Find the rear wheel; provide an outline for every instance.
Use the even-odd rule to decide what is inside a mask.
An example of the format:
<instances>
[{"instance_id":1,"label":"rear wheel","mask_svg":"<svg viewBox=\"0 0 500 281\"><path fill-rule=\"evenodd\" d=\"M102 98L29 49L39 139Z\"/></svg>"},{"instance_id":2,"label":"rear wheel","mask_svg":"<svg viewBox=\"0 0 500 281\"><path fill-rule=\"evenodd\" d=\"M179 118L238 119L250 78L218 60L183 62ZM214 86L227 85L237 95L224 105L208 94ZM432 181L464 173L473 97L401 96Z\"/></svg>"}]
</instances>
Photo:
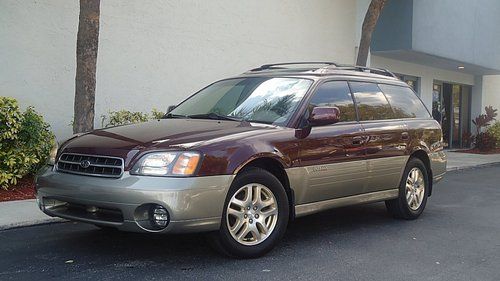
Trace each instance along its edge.
<instances>
[{"instance_id":1,"label":"rear wheel","mask_svg":"<svg viewBox=\"0 0 500 281\"><path fill-rule=\"evenodd\" d=\"M273 175L267 171L259 168L252 168L237 176L230 188L225 202L223 215L220 230L212 235L213 243L219 251L227 255L242 258L252 258L262 256L272 249L279 242L286 230L289 216L288 199L285 191L279 180Z\"/></svg>"},{"instance_id":2,"label":"rear wheel","mask_svg":"<svg viewBox=\"0 0 500 281\"><path fill-rule=\"evenodd\" d=\"M399 188L399 197L395 199L386 201L386 207L390 214L397 218L401 218L410 220L418 218L425 208L428 196L430 180L428 176L428 172L423 162L417 158L411 158L408 162L403 175Z\"/></svg>"}]
</instances>

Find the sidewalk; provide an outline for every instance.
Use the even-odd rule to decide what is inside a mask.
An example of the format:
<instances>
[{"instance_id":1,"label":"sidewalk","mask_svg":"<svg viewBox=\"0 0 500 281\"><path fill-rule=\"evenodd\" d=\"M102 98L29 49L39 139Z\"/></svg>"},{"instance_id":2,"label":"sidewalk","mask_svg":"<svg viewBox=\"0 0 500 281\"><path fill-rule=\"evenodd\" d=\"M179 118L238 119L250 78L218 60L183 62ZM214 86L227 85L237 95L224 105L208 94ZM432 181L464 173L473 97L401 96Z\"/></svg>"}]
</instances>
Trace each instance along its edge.
<instances>
[{"instance_id":1,"label":"sidewalk","mask_svg":"<svg viewBox=\"0 0 500 281\"><path fill-rule=\"evenodd\" d=\"M463 170L464 169L475 168L484 166L488 166L493 164L500 163L500 154L492 154L488 155L467 153L455 152L451 152L447 151L446 153L448 157L447 166L447 171Z\"/></svg>"},{"instance_id":2,"label":"sidewalk","mask_svg":"<svg viewBox=\"0 0 500 281\"><path fill-rule=\"evenodd\" d=\"M55 222L60 222L64 221L63 219L50 217L43 213L38 207L34 198L30 200L20 200L16 201L0 202L0 230L18 227L41 224Z\"/></svg>"},{"instance_id":3,"label":"sidewalk","mask_svg":"<svg viewBox=\"0 0 500 281\"><path fill-rule=\"evenodd\" d=\"M46 215L38 209L35 199L31 200L24 200L4 202L0 202L0 230L3 230L11 228L55 222L64 222L65 220L58 218L53 218ZM496 164L500 164L500 154L490 155L484 155L456 152L446 152L448 159L447 171L453 171L481 167Z\"/></svg>"}]
</instances>

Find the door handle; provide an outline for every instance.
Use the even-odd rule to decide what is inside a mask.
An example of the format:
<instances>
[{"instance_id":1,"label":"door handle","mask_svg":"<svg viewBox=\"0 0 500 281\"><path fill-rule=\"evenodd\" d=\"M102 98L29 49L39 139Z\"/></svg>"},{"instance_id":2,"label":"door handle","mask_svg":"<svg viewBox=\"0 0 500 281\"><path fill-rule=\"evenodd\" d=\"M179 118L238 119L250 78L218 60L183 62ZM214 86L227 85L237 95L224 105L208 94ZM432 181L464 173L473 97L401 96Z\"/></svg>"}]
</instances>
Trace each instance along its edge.
<instances>
[{"instance_id":1,"label":"door handle","mask_svg":"<svg viewBox=\"0 0 500 281\"><path fill-rule=\"evenodd\" d=\"M409 135L408 132L403 132L401 135L401 139L404 140L408 140L409 139Z\"/></svg>"}]
</instances>

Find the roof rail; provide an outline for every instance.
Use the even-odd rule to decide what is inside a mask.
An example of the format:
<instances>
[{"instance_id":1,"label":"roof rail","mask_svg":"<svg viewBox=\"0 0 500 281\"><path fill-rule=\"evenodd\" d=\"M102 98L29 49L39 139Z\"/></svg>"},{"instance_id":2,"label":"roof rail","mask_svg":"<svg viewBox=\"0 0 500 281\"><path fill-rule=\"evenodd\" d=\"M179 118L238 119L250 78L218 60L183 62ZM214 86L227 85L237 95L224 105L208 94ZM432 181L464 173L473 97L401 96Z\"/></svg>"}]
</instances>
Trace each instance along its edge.
<instances>
[{"instance_id":1,"label":"roof rail","mask_svg":"<svg viewBox=\"0 0 500 281\"><path fill-rule=\"evenodd\" d=\"M387 76L394 78L398 78L394 73L386 69L380 68L374 68L363 66L343 65L335 65L334 67L328 66L315 70L319 72L326 70L338 69L339 70L349 70L362 72L366 72Z\"/></svg>"},{"instance_id":2,"label":"roof rail","mask_svg":"<svg viewBox=\"0 0 500 281\"><path fill-rule=\"evenodd\" d=\"M319 62L315 61L317 62L294 62L282 63L266 64L261 66L257 68L252 69L249 71L259 71L271 69L282 69L287 68L283 66L292 65L309 65L314 64L323 65L334 66L338 66L339 64L332 62Z\"/></svg>"},{"instance_id":3,"label":"roof rail","mask_svg":"<svg viewBox=\"0 0 500 281\"><path fill-rule=\"evenodd\" d=\"M261 66L257 68L251 69L250 72L260 71L274 69L292 69L285 66L302 65L324 65L326 66L310 69L313 73L327 74L329 70L346 70L362 72L367 72L377 74L394 78L398 78L395 74L390 71L386 69L352 65L338 64L334 62L314 62L294 62L282 63L266 64Z\"/></svg>"}]
</instances>

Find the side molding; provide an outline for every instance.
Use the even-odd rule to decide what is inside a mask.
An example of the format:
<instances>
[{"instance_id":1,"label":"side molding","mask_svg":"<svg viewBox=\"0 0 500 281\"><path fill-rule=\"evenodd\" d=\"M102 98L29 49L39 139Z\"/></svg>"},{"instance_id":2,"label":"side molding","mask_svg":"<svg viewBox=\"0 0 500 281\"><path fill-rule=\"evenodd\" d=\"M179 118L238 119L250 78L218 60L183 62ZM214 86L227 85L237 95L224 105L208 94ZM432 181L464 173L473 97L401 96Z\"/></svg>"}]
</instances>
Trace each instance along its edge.
<instances>
[{"instance_id":1,"label":"side molding","mask_svg":"<svg viewBox=\"0 0 500 281\"><path fill-rule=\"evenodd\" d=\"M328 209L352 205L375 202L380 201L397 198L399 194L399 189L391 189L389 190L381 191L358 195L340 198L332 199L324 201L310 203L298 205L295 208L296 217L304 216L316 213Z\"/></svg>"}]
</instances>

